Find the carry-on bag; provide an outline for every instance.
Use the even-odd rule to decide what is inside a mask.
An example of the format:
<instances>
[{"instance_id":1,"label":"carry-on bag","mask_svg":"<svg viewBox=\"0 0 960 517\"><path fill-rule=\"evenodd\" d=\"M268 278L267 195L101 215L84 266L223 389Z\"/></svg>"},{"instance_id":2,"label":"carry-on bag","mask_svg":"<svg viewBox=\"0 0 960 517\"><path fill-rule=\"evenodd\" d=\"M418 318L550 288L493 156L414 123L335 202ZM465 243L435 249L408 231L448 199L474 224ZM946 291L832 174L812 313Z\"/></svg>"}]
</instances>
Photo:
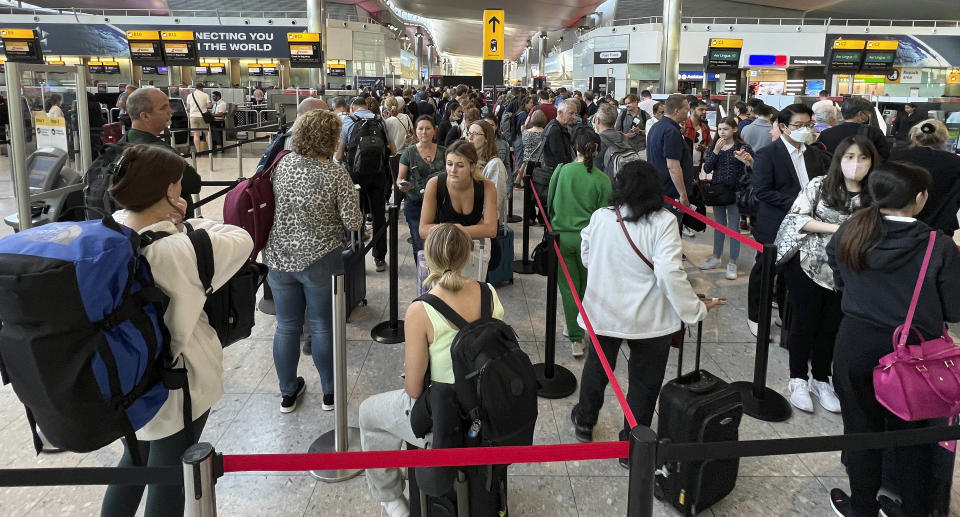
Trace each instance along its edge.
<instances>
[{"instance_id":1,"label":"carry-on bag","mask_svg":"<svg viewBox=\"0 0 960 517\"><path fill-rule=\"evenodd\" d=\"M352 311L359 306L367 304L366 295L366 268L364 247L359 230L351 233L351 238L343 250L342 256L344 271L344 284L347 319L349 322Z\"/></svg>"},{"instance_id":2,"label":"carry-on bag","mask_svg":"<svg viewBox=\"0 0 960 517\"><path fill-rule=\"evenodd\" d=\"M507 282L513 284L514 240L514 230L508 225L502 225L499 230L496 239L500 252L500 257L499 264L493 269L488 269L486 282L493 284L498 284Z\"/></svg>"},{"instance_id":3,"label":"carry-on bag","mask_svg":"<svg viewBox=\"0 0 960 517\"><path fill-rule=\"evenodd\" d=\"M665 385L660 392L658 431L660 439L668 439L674 443L738 441L738 429L743 413L743 406L740 394L730 388L728 384L707 371L700 369L702 322L698 322L697 330L696 364L693 372L683 375L682 347L678 357L678 377ZM656 476L656 496L670 503L685 516L693 516L720 500L733 490L738 475L739 459L676 462L665 464Z\"/></svg>"}]
</instances>

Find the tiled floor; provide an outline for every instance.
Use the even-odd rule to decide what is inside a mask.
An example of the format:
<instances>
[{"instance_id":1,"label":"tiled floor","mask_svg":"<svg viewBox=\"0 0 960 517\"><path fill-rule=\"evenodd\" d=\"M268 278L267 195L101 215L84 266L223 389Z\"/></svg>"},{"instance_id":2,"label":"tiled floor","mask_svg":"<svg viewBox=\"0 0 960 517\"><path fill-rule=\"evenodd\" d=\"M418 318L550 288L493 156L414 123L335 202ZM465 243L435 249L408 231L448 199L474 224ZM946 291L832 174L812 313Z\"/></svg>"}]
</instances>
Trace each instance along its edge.
<instances>
[{"instance_id":1,"label":"tiled floor","mask_svg":"<svg viewBox=\"0 0 960 517\"><path fill-rule=\"evenodd\" d=\"M304 404L293 414L281 414L272 355L273 317L261 314L253 336L224 351L225 396L213 409L202 438L224 453L304 453L312 440L333 427L333 414L319 410L319 377L309 358L302 357L301 372L309 384ZM702 515L832 516L827 490L848 485L837 453L742 459L736 490ZM516 465L510 468L510 509L513 516L625 516L627 473L612 460ZM217 482L218 509L222 516L311 515L376 516L380 509L367 493L363 476L338 484L320 483L306 473L228 474ZM710 314L704 325L702 367L729 381L752 379L755 343L745 324L746 275L735 281L724 280L722 270L702 272L693 267L711 251L711 231L685 241L688 274L697 292L728 298L730 304ZM356 426L358 405L367 395L401 387L402 345L381 345L370 340L369 330L387 317L387 273L376 273L368 257L367 284L369 305L355 310L347 326L348 342L349 422ZM115 465L121 449L118 443L91 454L34 455L23 411L10 387L0 388L0 468ZM97 515L104 487L0 488L0 515L53 516L63 517ZM514 326L535 362L543 360L545 278L515 274L515 283L497 288L506 309L506 321ZM745 417L739 431L745 440L835 434L842 432L840 417L819 409L814 415L796 414L784 423L768 423ZM561 400L540 399L536 444L575 443L569 415L577 393ZM415 297L415 269L406 239L406 225L401 223L400 301L405 302ZM615 440L623 416L609 390L594 437L598 440ZM787 351L771 345L768 382L776 390L786 389ZM557 362L579 375L584 361L570 357L569 344L561 335L562 313L557 325ZM0 158L0 216L14 211L6 158ZM236 158L217 160L216 172L210 172L206 158L199 163L204 179L228 179L236 175ZM244 169L249 175L260 153L251 148L244 159ZM749 269L753 252L743 247L739 263L742 274ZM615 370L626 390L625 356ZM677 515L673 510L655 501L656 515ZM220 201L204 208L205 215L219 217ZM676 370L675 352L668 366L668 379ZM515 246L519 258L521 230L517 223ZM540 230L534 228L530 246L539 241ZM685 354L686 369L692 368L693 353ZM955 515L960 515L960 504L954 503ZM10 231L0 228L0 236Z\"/></svg>"}]
</instances>

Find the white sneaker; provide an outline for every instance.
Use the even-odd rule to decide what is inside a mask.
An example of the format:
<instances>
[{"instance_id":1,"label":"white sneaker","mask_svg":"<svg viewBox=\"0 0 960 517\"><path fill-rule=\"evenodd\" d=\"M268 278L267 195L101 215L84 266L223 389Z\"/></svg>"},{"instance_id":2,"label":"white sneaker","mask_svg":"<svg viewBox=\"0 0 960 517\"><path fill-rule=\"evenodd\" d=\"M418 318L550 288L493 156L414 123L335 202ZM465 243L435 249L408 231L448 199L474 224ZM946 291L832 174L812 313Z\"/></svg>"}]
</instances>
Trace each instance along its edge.
<instances>
[{"instance_id":1,"label":"white sneaker","mask_svg":"<svg viewBox=\"0 0 960 517\"><path fill-rule=\"evenodd\" d=\"M758 323L748 319L748 326L752 335L757 338L758 332Z\"/></svg>"},{"instance_id":2,"label":"white sneaker","mask_svg":"<svg viewBox=\"0 0 960 517\"><path fill-rule=\"evenodd\" d=\"M573 357L578 358L584 356L586 348L585 344L583 339L578 341L571 341L572 353Z\"/></svg>"},{"instance_id":3,"label":"white sneaker","mask_svg":"<svg viewBox=\"0 0 960 517\"><path fill-rule=\"evenodd\" d=\"M720 259L712 255L711 255L702 263L698 267L699 269L704 270L715 269L721 267L722 263L721 263Z\"/></svg>"},{"instance_id":4,"label":"white sneaker","mask_svg":"<svg viewBox=\"0 0 960 517\"><path fill-rule=\"evenodd\" d=\"M737 264L733 262L728 262L726 267L725 278L729 280L736 280L738 277Z\"/></svg>"},{"instance_id":5,"label":"white sneaker","mask_svg":"<svg viewBox=\"0 0 960 517\"><path fill-rule=\"evenodd\" d=\"M840 403L833 387L829 382L819 381L812 379L809 382L809 391L818 398L820 405L826 410L833 413L841 413L841 408Z\"/></svg>"},{"instance_id":6,"label":"white sneaker","mask_svg":"<svg viewBox=\"0 0 960 517\"><path fill-rule=\"evenodd\" d=\"M562 332L562 336L567 337L569 337L568 328L565 322Z\"/></svg>"},{"instance_id":7,"label":"white sneaker","mask_svg":"<svg viewBox=\"0 0 960 517\"><path fill-rule=\"evenodd\" d=\"M685 226L682 229L682 231L683 235L687 237L692 238L696 236L696 232L695 232L691 229Z\"/></svg>"},{"instance_id":8,"label":"white sneaker","mask_svg":"<svg viewBox=\"0 0 960 517\"><path fill-rule=\"evenodd\" d=\"M405 498L402 496L392 501L380 503L383 510L386 513L387 517L409 517L410 515L409 505Z\"/></svg>"},{"instance_id":9,"label":"white sneaker","mask_svg":"<svg viewBox=\"0 0 960 517\"><path fill-rule=\"evenodd\" d=\"M788 389L790 392L790 401L793 406L802 411L810 413L814 411L813 403L810 394L810 388L809 384L806 380L798 378L791 378L788 385Z\"/></svg>"}]
</instances>

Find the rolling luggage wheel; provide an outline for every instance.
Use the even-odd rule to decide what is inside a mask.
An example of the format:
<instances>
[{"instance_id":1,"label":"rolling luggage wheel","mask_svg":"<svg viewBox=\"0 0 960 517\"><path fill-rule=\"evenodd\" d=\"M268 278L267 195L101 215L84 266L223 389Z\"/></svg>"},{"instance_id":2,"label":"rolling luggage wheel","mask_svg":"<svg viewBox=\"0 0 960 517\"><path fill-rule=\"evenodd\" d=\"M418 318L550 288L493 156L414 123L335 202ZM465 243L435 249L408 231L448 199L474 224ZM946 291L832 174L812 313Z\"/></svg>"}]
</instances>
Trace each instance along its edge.
<instances>
[{"instance_id":1,"label":"rolling luggage wheel","mask_svg":"<svg viewBox=\"0 0 960 517\"><path fill-rule=\"evenodd\" d=\"M366 299L361 299L359 303L360 306L367 306L368 303Z\"/></svg>"}]
</instances>

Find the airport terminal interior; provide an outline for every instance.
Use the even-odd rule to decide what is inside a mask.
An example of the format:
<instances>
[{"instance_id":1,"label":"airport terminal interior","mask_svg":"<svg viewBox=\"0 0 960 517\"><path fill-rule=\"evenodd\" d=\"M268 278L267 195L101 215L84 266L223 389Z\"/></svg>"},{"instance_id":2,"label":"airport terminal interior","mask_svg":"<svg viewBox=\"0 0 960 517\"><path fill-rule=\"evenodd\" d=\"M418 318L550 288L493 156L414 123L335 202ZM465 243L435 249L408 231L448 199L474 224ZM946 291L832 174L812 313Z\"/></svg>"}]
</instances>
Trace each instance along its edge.
<instances>
[{"instance_id":1,"label":"airport terminal interior","mask_svg":"<svg viewBox=\"0 0 960 517\"><path fill-rule=\"evenodd\" d=\"M249 0L74 0L0 1L0 99L3 103L0 120L0 241L19 232L19 217L30 213L35 226L79 219L84 173L93 158L91 146L115 143L130 127L119 105L135 89L158 88L170 99L171 125L160 137L195 168L203 182L196 216L222 221L225 188L253 175L272 138L292 125L305 98L319 97L332 109L336 100L406 91L425 101L428 94L466 85L494 117L507 108L496 100L506 93L550 90L562 99L586 93L623 111L644 92L660 103L678 92L706 103L705 134L717 138L718 123L741 112L738 103L752 101L750 114L827 101L834 116L814 119L830 126L844 122L846 101L859 98L870 104L863 122L892 145L907 145L899 133L907 105L918 123L933 118L947 130L943 153L960 156L960 4L955 0L794 0L533 0L507 5L454 0L278 0L256 3ZM375 341L376 326L391 319L391 295L399 302L399 318L418 294L418 267L402 207L394 251L386 254L386 268L368 252L365 257L365 302L346 310L343 408L327 411L320 376L310 355L301 354L298 368L307 388L294 412L282 412L274 354L275 315L257 309L251 334L223 349L223 396L212 406L200 439L225 455L300 454L338 425L336 414L344 411L348 427L359 426L359 405L370 396L404 387L404 344ZM790 407L791 360L776 307L769 315L770 343L762 348L748 323L748 286L757 254L744 244L734 267L698 267L714 255L715 228L682 232L683 268L695 293L727 300L703 319L699 366L724 382L753 381L758 367L766 367L765 384ZM36 451L27 413L12 385L0 387L0 516L99 516L106 486L9 486L18 469L115 467L125 450L120 440L93 452ZM684 515L658 496L650 513L629 506L631 471L612 459L516 463L506 469L508 511L498 515L586 517ZM551 360L578 380L573 392L561 397L538 397L533 445L579 444L571 414L578 400L585 358L572 356L562 298L543 275L512 271L508 281L494 284L508 323L533 364ZM852 492L840 451L741 457L732 490L697 515L717 516L840 516L831 501L833 488ZM251 471L222 474L215 484L215 512L187 510L187 516L375 516L389 513L369 491L365 473L340 481L319 480L309 471ZM815 397L812 413L794 408L787 419L744 414L739 426L739 441L844 435L843 415L825 410ZM500 260L521 264L544 237L544 226L536 222L519 180L508 198L513 254ZM937 468L944 474L931 516L960 516L960 471L952 460ZM607 387L592 441L618 442L624 418L617 396ZM190 127L204 118L189 115L197 86L223 104L197 148ZM686 327L682 366L675 347L670 350L663 385L695 368L696 325ZM614 374L627 392L629 347L621 347ZM0 359L15 340L0 336ZM621 275L618 271L590 270L589 275ZM752 241L747 223L735 233ZM898 496L887 482L880 493ZM658 430L659 410L649 428ZM147 512L145 496L136 515Z\"/></svg>"}]
</instances>

